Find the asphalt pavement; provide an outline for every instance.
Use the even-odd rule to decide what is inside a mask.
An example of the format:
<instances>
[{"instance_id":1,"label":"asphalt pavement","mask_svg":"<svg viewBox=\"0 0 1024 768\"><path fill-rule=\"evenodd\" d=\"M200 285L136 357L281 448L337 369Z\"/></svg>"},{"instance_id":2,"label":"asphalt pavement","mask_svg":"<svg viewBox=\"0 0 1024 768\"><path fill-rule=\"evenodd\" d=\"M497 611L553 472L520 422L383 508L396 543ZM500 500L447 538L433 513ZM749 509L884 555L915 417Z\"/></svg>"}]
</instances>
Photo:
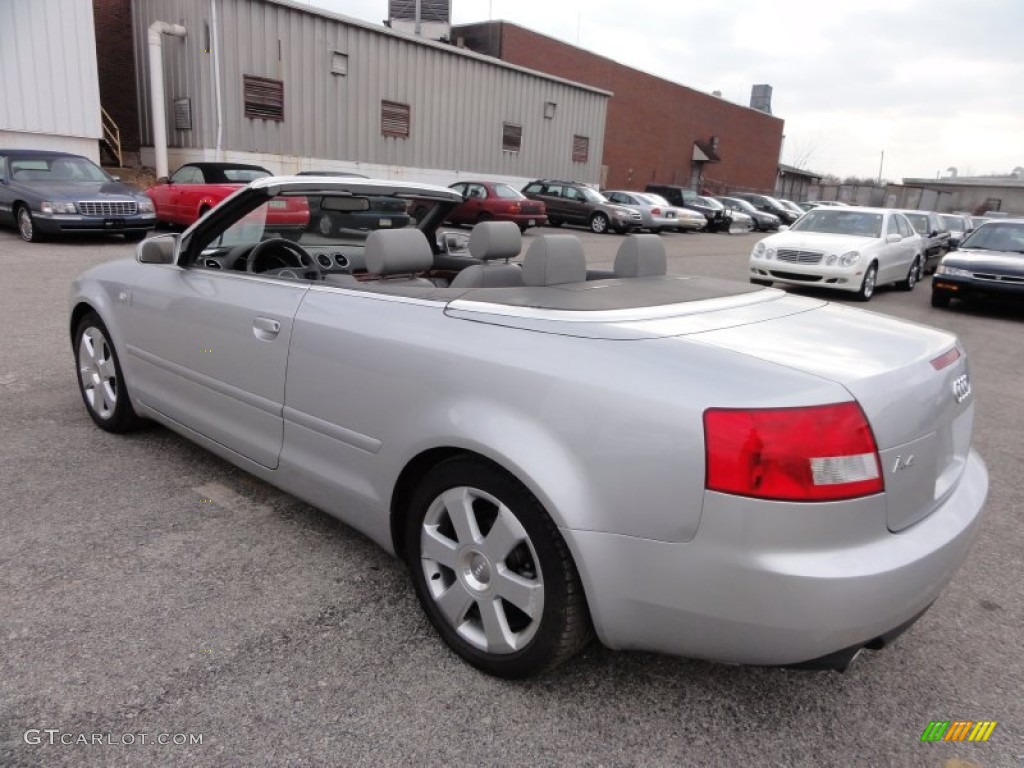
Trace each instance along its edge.
<instances>
[{"instance_id":1,"label":"asphalt pavement","mask_svg":"<svg viewBox=\"0 0 1024 768\"><path fill-rule=\"evenodd\" d=\"M945 766L1024 767L1024 569L1024 398L1024 309L981 307L940 310L929 307L927 278L911 294L883 288L866 308L955 331L967 346L977 402L974 440L992 475L983 529L969 559L931 610L889 649L863 654L846 674L728 666L665 656L607 651L595 643L582 656L541 679L518 683L491 679L463 663L442 644L420 611L403 566L354 531L159 427L122 437L106 434L91 424L77 391L65 304L71 279L87 266L131 255L135 248L115 238L24 244L9 229L0 234L0 765L344 766ZM665 234L671 270L744 280L755 235ZM986 743L921 742L922 732L932 720L998 721ZM593 266L609 266L621 238L578 231Z\"/></svg>"}]
</instances>

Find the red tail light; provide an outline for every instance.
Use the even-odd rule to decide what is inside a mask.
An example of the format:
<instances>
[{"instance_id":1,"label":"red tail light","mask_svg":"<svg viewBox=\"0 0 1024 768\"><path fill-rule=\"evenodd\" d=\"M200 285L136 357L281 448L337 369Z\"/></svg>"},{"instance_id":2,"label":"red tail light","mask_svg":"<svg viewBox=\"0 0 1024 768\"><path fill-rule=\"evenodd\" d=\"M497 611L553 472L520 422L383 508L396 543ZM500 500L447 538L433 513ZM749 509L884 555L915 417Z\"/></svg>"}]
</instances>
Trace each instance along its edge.
<instances>
[{"instance_id":1,"label":"red tail light","mask_svg":"<svg viewBox=\"0 0 1024 768\"><path fill-rule=\"evenodd\" d=\"M652 215L660 215L661 213L661 209L656 207L651 209L653 210L651 211Z\"/></svg>"},{"instance_id":2,"label":"red tail light","mask_svg":"<svg viewBox=\"0 0 1024 768\"><path fill-rule=\"evenodd\" d=\"M519 202L510 202L505 204L505 212L510 213L517 214L520 212L521 206Z\"/></svg>"},{"instance_id":3,"label":"red tail light","mask_svg":"<svg viewBox=\"0 0 1024 768\"><path fill-rule=\"evenodd\" d=\"M706 458L706 489L714 491L766 499L804 501L828 501L854 498L884 491L877 447L869 424L858 403L847 403L800 408L758 409L708 409L704 414Z\"/></svg>"}]
</instances>

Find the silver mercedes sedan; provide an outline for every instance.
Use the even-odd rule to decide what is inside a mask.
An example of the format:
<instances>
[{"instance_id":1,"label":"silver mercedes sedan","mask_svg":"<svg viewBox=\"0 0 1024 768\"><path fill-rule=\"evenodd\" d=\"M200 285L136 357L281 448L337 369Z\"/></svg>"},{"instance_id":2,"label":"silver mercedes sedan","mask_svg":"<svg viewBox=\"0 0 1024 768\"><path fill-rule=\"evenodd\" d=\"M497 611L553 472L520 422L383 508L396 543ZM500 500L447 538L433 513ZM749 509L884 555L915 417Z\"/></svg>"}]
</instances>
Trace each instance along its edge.
<instances>
[{"instance_id":1,"label":"silver mercedes sedan","mask_svg":"<svg viewBox=\"0 0 1024 768\"><path fill-rule=\"evenodd\" d=\"M863 648L879 649L929 608L962 563L977 532L989 482L983 462L970 446L974 408L967 352L951 333L749 284L667 274L664 248L654 234L625 237L611 273L588 278L585 250L573 234L536 236L524 255L517 226L496 221L474 227L465 253L448 253L435 231L462 198L449 188L352 178L262 178L235 193L181 234L163 234L140 243L135 259L102 264L83 273L71 286L69 327L79 386L87 412L100 428L119 433L155 421L356 528L407 563L412 587L439 636L463 659L488 673L512 679L537 674L571 658L595 636L609 648L655 651L734 663L842 668ZM300 234L275 232L275 209L330 211L337 225L325 236L312 216Z\"/></svg>"}]
</instances>

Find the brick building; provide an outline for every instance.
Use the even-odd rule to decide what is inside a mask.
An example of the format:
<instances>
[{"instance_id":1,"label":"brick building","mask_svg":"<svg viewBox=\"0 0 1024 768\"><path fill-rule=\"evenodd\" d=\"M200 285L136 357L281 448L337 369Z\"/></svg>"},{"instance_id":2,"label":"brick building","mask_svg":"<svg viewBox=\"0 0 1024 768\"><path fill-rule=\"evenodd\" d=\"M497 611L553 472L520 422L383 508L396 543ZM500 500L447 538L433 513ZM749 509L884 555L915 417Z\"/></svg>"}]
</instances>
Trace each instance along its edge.
<instances>
[{"instance_id":1,"label":"brick building","mask_svg":"<svg viewBox=\"0 0 1024 768\"><path fill-rule=\"evenodd\" d=\"M452 40L470 49L521 66L542 70L553 75L613 92L609 102L604 141L602 187L638 189L651 182L699 186L713 193L736 190L753 190L770 193L775 189L783 135L783 120L766 113L636 70L607 58L504 21L497 21L453 27Z\"/></svg>"}]
</instances>

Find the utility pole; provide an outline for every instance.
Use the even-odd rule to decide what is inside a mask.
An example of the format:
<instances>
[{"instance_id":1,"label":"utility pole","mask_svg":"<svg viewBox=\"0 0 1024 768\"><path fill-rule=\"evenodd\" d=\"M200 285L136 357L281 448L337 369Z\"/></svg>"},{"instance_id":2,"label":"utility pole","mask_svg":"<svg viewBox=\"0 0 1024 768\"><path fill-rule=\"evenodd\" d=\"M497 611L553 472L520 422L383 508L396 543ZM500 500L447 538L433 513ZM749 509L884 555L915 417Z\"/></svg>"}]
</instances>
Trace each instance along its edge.
<instances>
[{"instance_id":1,"label":"utility pole","mask_svg":"<svg viewBox=\"0 0 1024 768\"><path fill-rule=\"evenodd\" d=\"M882 176L882 172L884 161L884 150L882 150L881 155L878 176L878 185L881 186Z\"/></svg>"}]
</instances>

